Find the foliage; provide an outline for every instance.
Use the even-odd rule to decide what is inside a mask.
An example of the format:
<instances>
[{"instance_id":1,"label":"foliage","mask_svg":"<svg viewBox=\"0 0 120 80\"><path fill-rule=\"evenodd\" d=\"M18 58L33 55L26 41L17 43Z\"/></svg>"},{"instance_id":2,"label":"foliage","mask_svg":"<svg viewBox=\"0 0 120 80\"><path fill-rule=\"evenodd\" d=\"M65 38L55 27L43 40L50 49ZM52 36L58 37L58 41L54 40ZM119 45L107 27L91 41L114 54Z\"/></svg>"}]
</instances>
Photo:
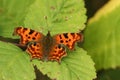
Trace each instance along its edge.
<instances>
[{"instance_id":1,"label":"foliage","mask_svg":"<svg viewBox=\"0 0 120 80\"><path fill-rule=\"evenodd\" d=\"M35 77L32 64L30 63L28 55L26 55L26 53L22 51L22 50L15 46L9 43L1 42L0 41L0 45L3 45L1 46L0 47L0 80L31 80L31 79L33 80Z\"/></svg>"},{"instance_id":2,"label":"foliage","mask_svg":"<svg viewBox=\"0 0 120 80\"><path fill-rule=\"evenodd\" d=\"M120 1L118 0L111 0L107 3L99 10L95 14L95 16L88 20L86 27L84 26L86 22L87 17L86 16L86 10L84 7L84 1L82 0L19 0L21 1L15 0L0 0L0 80L30 80L39 79L35 76L40 76L35 73L35 68L32 66L36 65L37 69L42 73L45 80L49 77L48 79L57 80L92 80L97 76L95 71L99 72L97 74L98 80L112 80L119 78L119 68L115 70L111 70L111 68L114 69L118 67L120 67L120 57L119 59L120 53L120 34L120 26L119 28L120 22L120 14L119 16L120 10ZM30 56L24 51L12 43L10 43L12 38L16 42L15 40L20 38L16 37L13 37L12 34L16 26L22 26L30 28L39 32L42 32L45 36L48 31L50 31L52 35L59 34L65 32L78 32L82 30L84 30L83 36L84 35L83 49L78 47L76 44L75 49L74 51L67 50L67 56L63 58L60 64L56 62L53 62L49 61L45 62L35 59L32 61L30 61Z\"/></svg>"},{"instance_id":3,"label":"foliage","mask_svg":"<svg viewBox=\"0 0 120 80\"><path fill-rule=\"evenodd\" d=\"M1 32L0 36L10 38L14 38L12 35L13 31L16 26L25 25L25 26L43 33L46 34L49 29L53 35L58 33L69 32L79 32L79 30L83 30L84 28L84 24L86 21L86 17L85 15L86 11L84 7L84 3L83 0L49 0L51 1L45 0L30 0L32 1L24 0L19 1L11 0L12 1L4 0L0 0L0 22L1 20L0 27L0 32ZM0 79L3 80L32 80L36 78L34 70L33 65L36 65L40 72L52 79L63 80L90 80L94 79L96 74L95 72L94 63L91 58L87 53L86 51L76 46L74 51L67 51L67 57L63 58L61 63L59 65L57 62L53 62L47 61L49 62L43 62L36 59L31 62L30 63L30 58L28 54L13 44L4 42L0 42Z\"/></svg>"},{"instance_id":4,"label":"foliage","mask_svg":"<svg viewBox=\"0 0 120 80\"><path fill-rule=\"evenodd\" d=\"M119 26L120 24L120 14L119 16L120 10L119 12L120 6L120 1L117 1L117 2L113 0L114 1L111 1L96 13L96 15L91 19L90 20L85 31L85 33L84 48L88 51L88 55L89 53L95 62L95 65L97 70L104 69L115 68L120 66L120 57L119 59L120 53L120 41L119 43L120 39L120 30L119 32L120 28ZM115 4L116 2L116 5L113 5L111 4ZM103 12L107 11L106 12L106 13Z\"/></svg>"},{"instance_id":5,"label":"foliage","mask_svg":"<svg viewBox=\"0 0 120 80\"><path fill-rule=\"evenodd\" d=\"M16 27L22 25L23 25L23 23L26 13L27 10L29 5L34 1L32 0L28 1L30 0L19 0L21 1L17 0L9 0L11 1L7 0L0 0L0 32L1 32L0 36L8 37L12 37L12 35L11 35L14 29L14 27Z\"/></svg>"}]
</instances>

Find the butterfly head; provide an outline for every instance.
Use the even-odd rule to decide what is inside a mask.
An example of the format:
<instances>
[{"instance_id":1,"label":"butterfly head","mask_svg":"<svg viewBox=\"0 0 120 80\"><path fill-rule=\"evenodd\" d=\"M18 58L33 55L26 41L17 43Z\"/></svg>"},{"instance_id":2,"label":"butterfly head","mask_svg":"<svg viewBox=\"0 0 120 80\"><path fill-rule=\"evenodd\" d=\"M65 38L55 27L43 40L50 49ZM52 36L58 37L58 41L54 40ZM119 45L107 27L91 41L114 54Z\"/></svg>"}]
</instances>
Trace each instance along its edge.
<instances>
[{"instance_id":1,"label":"butterfly head","mask_svg":"<svg viewBox=\"0 0 120 80\"><path fill-rule=\"evenodd\" d=\"M47 36L51 36L50 31L48 31Z\"/></svg>"}]
</instances>

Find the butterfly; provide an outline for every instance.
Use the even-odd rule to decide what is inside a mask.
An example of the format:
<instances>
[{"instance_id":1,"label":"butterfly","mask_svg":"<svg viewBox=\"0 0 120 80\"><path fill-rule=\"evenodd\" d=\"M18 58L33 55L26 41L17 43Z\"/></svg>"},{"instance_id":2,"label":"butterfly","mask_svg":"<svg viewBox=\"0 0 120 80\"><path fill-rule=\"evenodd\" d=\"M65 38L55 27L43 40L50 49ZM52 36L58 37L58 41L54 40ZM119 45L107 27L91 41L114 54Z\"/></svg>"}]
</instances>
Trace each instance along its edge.
<instances>
[{"instance_id":1,"label":"butterfly","mask_svg":"<svg viewBox=\"0 0 120 80\"><path fill-rule=\"evenodd\" d=\"M83 35L80 33L67 33L57 34L53 36L52 37L49 31L48 32L46 36L40 32L38 32L34 30L27 28L22 27L18 27L16 28L15 29L13 34L15 35L19 35L20 36L20 40L19 44L23 45L27 45L26 52L29 53L30 57L31 55L31 59L38 58L36 59L45 60L56 61L60 63L62 58L66 56L67 55L66 48L66 47L70 50L74 50L74 47L76 42L80 42L83 41Z\"/></svg>"}]
</instances>

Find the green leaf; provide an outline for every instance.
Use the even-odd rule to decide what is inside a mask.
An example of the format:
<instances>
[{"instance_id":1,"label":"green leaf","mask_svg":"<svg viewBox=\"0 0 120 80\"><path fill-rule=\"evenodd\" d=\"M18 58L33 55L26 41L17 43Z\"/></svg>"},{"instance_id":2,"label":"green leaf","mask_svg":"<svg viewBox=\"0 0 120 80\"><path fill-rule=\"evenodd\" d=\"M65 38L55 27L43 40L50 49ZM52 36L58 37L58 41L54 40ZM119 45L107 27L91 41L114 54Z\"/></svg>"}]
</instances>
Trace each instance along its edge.
<instances>
[{"instance_id":1,"label":"green leaf","mask_svg":"<svg viewBox=\"0 0 120 80\"><path fill-rule=\"evenodd\" d=\"M33 64L37 65L38 69L40 69L40 70L43 74L47 74L49 78L50 77L51 79L60 80L90 80L94 79L96 74L95 73L94 63L93 62L91 58L85 53L87 52L82 49L78 47L77 47L75 51L71 51L67 52L70 53L65 57L63 58L61 63L60 64L56 62L44 62L36 60L33 61Z\"/></svg>"},{"instance_id":2,"label":"green leaf","mask_svg":"<svg viewBox=\"0 0 120 80\"><path fill-rule=\"evenodd\" d=\"M119 16L120 10L120 0L119 2L119 6L117 5L112 11L107 14L100 13L104 15L101 15L101 17L99 17L96 21L96 17L92 19L93 20L89 22L85 31L84 37L85 37L84 43L84 47L92 57L96 64L95 65L98 70L101 69L115 68L119 66L120 66L120 57L119 59L120 53L120 34L119 36L120 32L120 14ZM99 11L98 13L100 14ZM95 15L98 16L99 16L99 15ZM109 9L109 6L108 7Z\"/></svg>"},{"instance_id":3,"label":"green leaf","mask_svg":"<svg viewBox=\"0 0 120 80\"><path fill-rule=\"evenodd\" d=\"M83 30L85 21L86 21L86 17L85 15L86 11L84 7L84 3L83 0L35 0L37 1L33 4L31 6L29 10L26 18L25 19L25 27L29 27L36 30L43 32L44 34L48 32L49 29L53 34L54 34L66 32L75 32L81 30Z\"/></svg>"},{"instance_id":4,"label":"green leaf","mask_svg":"<svg viewBox=\"0 0 120 80\"><path fill-rule=\"evenodd\" d=\"M0 42L0 80L31 80L35 79L35 77L33 67L30 62L29 59L29 58L26 54L26 53L21 50L17 47L9 43Z\"/></svg>"},{"instance_id":5,"label":"green leaf","mask_svg":"<svg viewBox=\"0 0 120 80\"><path fill-rule=\"evenodd\" d=\"M79 29L83 30L84 28L84 24L86 20L84 4L83 0L36 0L34 4L32 4L25 19L25 27L28 27L43 33L45 34L49 31L51 31L52 34L56 34L66 32L75 32L81 30ZM38 69L45 75L46 73L51 79L60 80L93 80L91 79L95 78L95 70L93 61L91 59L86 53L83 49L77 48L75 49L77 50L70 52L69 51L67 57L63 58L61 64L56 63L58 62L53 62L47 61L49 62L44 62L36 60L33 61L33 64L37 65Z\"/></svg>"},{"instance_id":6,"label":"green leaf","mask_svg":"<svg viewBox=\"0 0 120 80\"><path fill-rule=\"evenodd\" d=\"M34 0L0 0L0 36L9 37L13 37L12 34L14 30L14 28L18 26L23 25L23 21L26 14L26 12L29 6Z\"/></svg>"},{"instance_id":7,"label":"green leaf","mask_svg":"<svg viewBox=\"0 0 120 80\"><path fill-rule=\"evenodd\" d=\"M98 76L96 80L120 80L120 75L119 77L120 72L120 68L116 68L118 69L113 69L103 70L99 72L98 71Z\"/></svg>"},{"instance_id":8,"label":"green leaf","mask_svg":"<svg viewBox=\"0 0 120 80\"><path fill-rule=\"evenodd\" d=\"M120 0L115 0L117 1L113 0L109 0L111 1L108 1L106 5L105 5L100 9L98 10L94 17L89 20L89 23L92 22L99 20L99 18L100 18L104 15L106 15L110 13L116 8L120 5ZM115 4L115 5L114 6L114 4Z\"/></svg>"}]
</instances>

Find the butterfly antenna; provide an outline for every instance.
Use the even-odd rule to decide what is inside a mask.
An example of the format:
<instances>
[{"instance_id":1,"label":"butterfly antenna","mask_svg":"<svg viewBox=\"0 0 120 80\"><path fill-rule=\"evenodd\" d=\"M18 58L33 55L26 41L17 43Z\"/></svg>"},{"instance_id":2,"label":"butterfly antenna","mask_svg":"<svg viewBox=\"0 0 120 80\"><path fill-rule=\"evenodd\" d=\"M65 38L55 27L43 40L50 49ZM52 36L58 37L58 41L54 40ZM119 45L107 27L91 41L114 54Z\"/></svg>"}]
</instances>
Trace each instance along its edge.
<instances>
[{"instance_id":1,"label":"butterfly antenna","mask_svg":"<svg viewBox=\"0 0 120 80\"><path fill-rule=\"evenodd\" d=\"M47 21L48 17L46 16L44 16L47 26L47 30L48 28L48 19ZM48 29L48 31L49 31L49 30Z\"/></svg>"},{"instance_id":2,"label":"butterfly antenna","mask_svg":"<svg viewBox=\"0 0 120 80\"><path fill-rule=\"evenodd\" d=\"M46 21L47 27L48 29L48 23L47 19L48 19L46 15L45 17L44 17ZM47 36L50 36L50 30L48 30Z\"/></svg>"}]
</instances>

